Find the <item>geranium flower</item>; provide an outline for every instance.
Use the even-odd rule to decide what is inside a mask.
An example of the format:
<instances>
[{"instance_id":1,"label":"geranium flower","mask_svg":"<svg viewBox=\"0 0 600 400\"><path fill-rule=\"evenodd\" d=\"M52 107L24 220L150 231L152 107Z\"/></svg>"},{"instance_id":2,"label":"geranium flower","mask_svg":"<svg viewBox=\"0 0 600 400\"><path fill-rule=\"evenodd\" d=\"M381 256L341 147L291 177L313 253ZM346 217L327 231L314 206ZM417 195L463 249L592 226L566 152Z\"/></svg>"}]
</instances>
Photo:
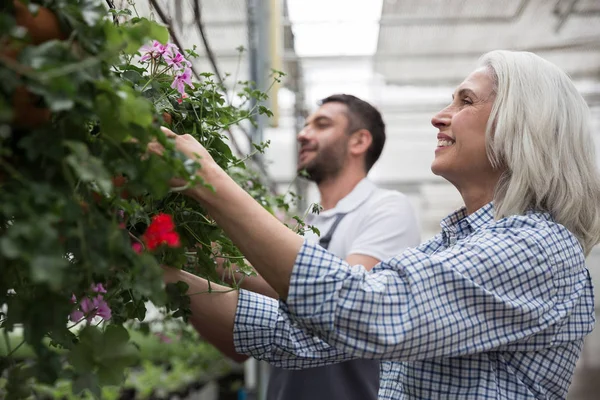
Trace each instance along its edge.
<instances>
[{"instance_id":1,"label":"geranium flower","mask_svg":"<svg viewBox=\"0 0 600 400\"><path fill-rule=\"evenodd\" d=\"M110 308L104 299L102 295L99 295L93 299L92 303L94 307L94 311L96 315L101 317L105 320L107 320L111 319L112 313L111 309Z\"/></svg>"},{"instance_id":2,"label":"geranium flower","mask_svg":"<svg viewBox=\"0 0 600 400\"><path fill-rule=\"evenodd\" d=\"M187 67L191 65L184 57L180 52L175 52L172 54L165 54L164 57L165 61L169 66L174 67L177 69L181 69Z\"/></svg>"},{"instance_id":3,"label":"geranium flower","mask_svg":"<svg viewBox=\"0 0 600 400\"><path fill-rule=\"evenodd\" d=\"M175 227L171 216L167 214L157 214L152 220L146 231L142 237L148 249L153 250L161 245L165 244L171 247L178 247L180 244L180 239L178 234L174 231Z\"/></svg>"},{"instance_id":4,"label":"geranium flower","mask_svg":"<svg viewBox=\"0 0 600 400\"><path fill-rule=\"evenodd\" d=\"M158 332L156 332L155 335L160 341L167 344L172 342L172 339L168 336L162 333Z\"/></svg>"},{"instance_id":5,"label":"geranium flower","mask_svg":"<svg viewBox=\"0 0 600 400\"><path fill-rule=\"evenodd\" d=\"M171 85L171 88L177 89L178 92L183 95L185 92L185 84L187 84L190 88L194 88L191 80L192 72L190 67L186 67L182 73L176 76Z\"/></svg>"},{"instance_id":6,"label":"geranium flower","mask_svg":"<svg viewBox=\"0 0 600 400\"><path fill-rule=\"evenodd\" d=\"M102 294L98 294L92 298L86 296L80 301L78 309L71 312L70 317L71 321L78 322L85 317L90 322L94 317L99 316L108 321L112 316L112 312L109 306L103 298ZM94 293L106 293L106 291L101 283L97 284L91 284L90 290ZM71 300L74 304L78 301L73 293Z\"/></svg>"},{"instance_id":7,"label":"geranium flower","mask_svg":"<svg viewBox=\"0 0 600 400\"><path fill-rule=\"evenodd\" d=\"M158 41L154 40L151 44L145 45L140 48L140 52L142 53L142 57L140 59L141 62L145 62L153 58L159 58L164 55L169 55L175 52L179 52L178 48L175 44L171 43L163 44Z\"/></svg>"},{"instance_id":8,"label":"geranium flower","mask_svg":"<svg viewBox=\"0 0 600 400\"><path fill-rule=\"evenodd\" d=\"M141 254L143 250L143 248L142 244L138 242L135 242L131 244L133 251L138 254Z\"/></svg>"},{"instance_id":9,"label":"geranium flower","mask_svg":"<svg viewBox=\"0 0 600 400\"><path fill-rule=\"evenodd\" d=\"M181 98L177 99L177 102L180 104L182 104L183 100L189 98L189 96L185 93L184 92L181 96Z\"/></svg>"},{"instance_id":10,"label":"geranium flower","mask_svg":"<svg viewBox=\"0 0 600 400\"><path fill-rule=\"evenodd\" d=\"M92 292L99 293L107 293L107 292L104 288L102 284L102 283L95 284L97 285L92 284L91 288Z\"/></svg>"}]
</instances>

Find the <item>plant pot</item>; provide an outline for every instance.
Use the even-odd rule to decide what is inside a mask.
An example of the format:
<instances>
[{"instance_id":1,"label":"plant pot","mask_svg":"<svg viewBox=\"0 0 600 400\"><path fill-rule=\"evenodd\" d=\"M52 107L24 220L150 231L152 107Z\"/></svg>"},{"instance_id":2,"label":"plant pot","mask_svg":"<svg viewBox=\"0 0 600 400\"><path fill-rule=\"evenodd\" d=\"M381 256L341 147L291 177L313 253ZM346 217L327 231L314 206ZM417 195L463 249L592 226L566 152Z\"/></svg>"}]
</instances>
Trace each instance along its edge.
<instances>
[{"instance_id":1,"label":"plant pot","mask_svg":"<svg viewBox=\"0 0 600 400\"><path fill-rule=\"evenodd\" d=\"M131 197L129 192L125 189L120 189L127 183L127 179L124 175L119 175L111 178L113 186L115 187L117 193L119 193L120 197L126 200ZM99 204L103 198L101 194L96 192L92 192L92 196L96 204Z\"/></svg>"},{"instance_id":2,"label":"plant pot","mask_svg":"<svg viewBox=\"0 0 600 400\"><path fill-rule=\"evenodd\" d=\"M51 118L50 110L46 108L38 106L39 102L39 97L28 91L23 85L15 89L12 97L13 119L13 123L16 127L23 128L35 128L43 125L49 122Z\"/></svg>"},{"instance_id":3,"label":"plant pot","mask_svg":"<svg viewBox=\"0 0 600 400\"><path fill-rule=\"evenodd\" d=\"M15 18L17 25L21 26L27 29L31 44L38 45L47 41L56 39L64 40L68 37L61 28L60 22L55 14L45 7L39 7L38 11L35 15L30 12L27 6L22 3L18 0L13 0L15 12Z\"/></svg>"},{"instance_id":4,"label":"plant pot","mask_svg":"<svg viewBox=\"0 0 600 400\"><path fill-rule=\"evenodd\" d=\"M172 123L172 117L169 113L165 112L163 112L162 116L165 123L169 125Z\"/></svg>"},{"instance_id":5,"label":"plant pot","mask_svg":"<svg viewBox=\"0 0 600 400\"><path fill-rule=\"evenodd\" d=\"M61 28L59 21L56 15L46 7L40 7L35 15L30 12L27 6L17 0L13 0L15 21L17 25L27 29L29 39L31 44L38 45L47 41L56 39L63 40L68 37ZM51 117L50 111L46 108L39 106L39 97L32 94L23 86L17 88L13 94L12 100L13 116L13 123L16 127L23 128L35 128L43 125L49 122ZM2 55L11 59L16 60L24 45L8 39L3 41L2 46Z\"/></svg>"}]
</instances>

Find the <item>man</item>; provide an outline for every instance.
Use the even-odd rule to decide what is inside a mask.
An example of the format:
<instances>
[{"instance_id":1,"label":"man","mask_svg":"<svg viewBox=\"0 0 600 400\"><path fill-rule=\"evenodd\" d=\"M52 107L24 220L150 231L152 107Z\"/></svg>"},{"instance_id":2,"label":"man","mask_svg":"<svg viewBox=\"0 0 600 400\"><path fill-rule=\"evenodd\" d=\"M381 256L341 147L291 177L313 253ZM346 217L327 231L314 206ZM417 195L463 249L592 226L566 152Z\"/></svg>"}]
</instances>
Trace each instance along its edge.
<instances>
[{"instance_id":1,"label":"man","mask_svg":"<svg viewBox=\"0 0 600 400\"><path fill-rule=\"evenodd\" d=\"M323 209L318 215L310 214L306 222L319 229L321 237L308 232L307 239L318 243L352 265L360 265L369 270L382 260L389 258L406 248L419 245L420 235L415 215L407 197L398 192L378 188L365 177L381 154L385 141L385 126L380 113L373 106L354 96L341 94L330 96L322 100L319 109L308 118L303 129L298 136L300 147L298 169L306 171L310 180L317 184ZM267 400L284 400L307 399L316 400L349 399L364 400L377 399L379 384L379 362L371 360L352 360L333 365L299 370L286 370L273 367L267 393ZM192 301L192 323L201 334L231 357L239 361L246 359L232 352L231 344L219 345L225 342L223 335L232 335L223 328L220 334L214 334L215 322L206 299L193 296ZM241 288L276 298L276 292L260 277L244 278ZM237 307L232 301L219 302L219 309ZM182 279L191 285L194 276L165 278L170 281ZM242 331L240 319L235 315L236 332ZM237 343L242 351L243 344Z\"/></svg>"}]
</instances>

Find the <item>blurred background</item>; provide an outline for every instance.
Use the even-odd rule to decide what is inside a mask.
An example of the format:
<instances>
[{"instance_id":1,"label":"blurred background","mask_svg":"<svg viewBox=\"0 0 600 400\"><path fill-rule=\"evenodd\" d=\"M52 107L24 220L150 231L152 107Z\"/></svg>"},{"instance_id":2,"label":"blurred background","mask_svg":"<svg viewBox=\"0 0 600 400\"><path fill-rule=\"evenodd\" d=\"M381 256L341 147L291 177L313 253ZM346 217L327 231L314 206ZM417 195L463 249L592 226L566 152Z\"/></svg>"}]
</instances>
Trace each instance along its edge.
<instances>
[{"instance_id":1,"label":"blurred background","mask_svg":"<svg viewBox=\"0 0 600 400\"><path fill-rule=\"evenodd\" d=\"M368 101L379 108L387 125L387 142L382 156L369 175L380 186L401 191L410 197L418 213L424 241L438 232L440 219L462 204L455 188L429 172L436 142L436 131L430 124L431 115L449 103L454 88L475 68L478 58L487 51L499 49L532 51L556 64L570 74L591 109L596 146L600 148L600 0L234 0L136 0L135 7L140 16L149 16L170 26L173 39L184 48L194 48L200 55L193 66L196 73L211 72L225 79L224 84L234 93L236 81L254 80L260 90L268 90L270 98L266 105L273 110L275 116L258 120L257 127L248 126L234 132L231 141L241 153L250 152L252 142L270 141L270 146L264 155L254 160L262 168L265 181L282 194L290 189L302 196L299 211L318 199L316 188L304 181L296 179L296 135L308 114L316 108L318 100L334 93L350 93ZM569 397L573 400L600 399L600 331L599 327L587 339ZM262 398L267 368L250 361L241 374L247 398ZM600 289L600 249L596 249L588 259L590 272ZM286 73L281 82L274 82L270 72L272 68ZM114 1L116 8L125 7L131 0ZM196 398L217 398L205 393Z\"/></svg>"}]
</instances>

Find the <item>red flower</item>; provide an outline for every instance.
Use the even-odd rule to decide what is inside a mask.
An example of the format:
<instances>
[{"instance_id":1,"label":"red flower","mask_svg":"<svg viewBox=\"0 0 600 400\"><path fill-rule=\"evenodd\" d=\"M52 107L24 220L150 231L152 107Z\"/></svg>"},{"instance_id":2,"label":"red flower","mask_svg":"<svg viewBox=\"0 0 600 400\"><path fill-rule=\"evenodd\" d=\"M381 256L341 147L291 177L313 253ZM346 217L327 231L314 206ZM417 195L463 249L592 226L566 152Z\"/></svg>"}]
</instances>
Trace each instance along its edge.
<instances>
[{"instance_id":1,"label":"red flower","mask_svg":"<svg viewBox=\"0 0 600 400\"><path fill-rule=\"evenodd\" d=\"M165 244L171 247L176 247L180 246L180 242L179 235L174 231L175 227L171 216L167 214L158 214L153 218L151 223L142 237L148 249L153 250L161 245Z\"/></svg>"}]
</instances>

